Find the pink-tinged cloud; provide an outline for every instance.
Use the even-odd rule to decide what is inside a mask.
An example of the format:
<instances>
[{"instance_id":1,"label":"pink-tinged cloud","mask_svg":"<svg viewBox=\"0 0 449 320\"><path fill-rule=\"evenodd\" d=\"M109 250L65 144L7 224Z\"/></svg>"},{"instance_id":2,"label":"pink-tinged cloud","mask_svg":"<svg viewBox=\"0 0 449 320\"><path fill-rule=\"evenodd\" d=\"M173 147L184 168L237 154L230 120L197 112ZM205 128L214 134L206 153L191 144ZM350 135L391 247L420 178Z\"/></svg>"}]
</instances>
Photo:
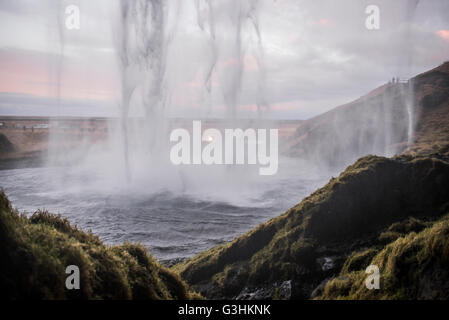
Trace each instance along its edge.
<instances>
[{"instance_id":1,"label":"pink-tinged cloud","mask_svg":"<svg viewBox=\"0 0 449 320\"><path fill-rule=\"evenodd\" d=\"M22 94L29 94L44 97L56 97L58 93L57 78L57 62L56 57L34 52L6 50L0 50L0 92L4 92ZM63 66L60 82L60 90L61 98L66 99L83 99L106 100L116 98L118 87L114 80L114 77L103 70L96 70L88 69L84 66L79 66L68 63L66 60Z\"/></svg>"},{"instance_id":2,"label":"pink-tinged cloud","mask_svg":"<svg viewBox=\"0 0 449 320\"><path fill-rule=\"evenodd\" d=\"M46 68L46 63L43 58L37 55L25 54L19 54L16 52L4 51L0 51L0 92L19 93L31 94L41 96L49 96L50 91L54 89L49 88L49 78L45 72Z\"/></svg>"},{"instance_id":3,"label":"pink-tinged cloud","mask_svg":"<svg viewBox=\"0 0 449 320\"><path fill-rule=\"evenodd\" d=\"M319 19L320 20L314 22L315 25L318 25L323 27L327 27L332 25L332 24L331 20L324 18L323 18Z\"/></svg>"},{"instance_id":4,"label":"pink-tinged cloud","mask_svg":"<svg viewBox=\"0 0 449 320\"><path fill-rule=\"evenodd\" d=\"M441 39L444 41L449 42L449 30L438 30L437 32L436 30L436 35Z\"/></svg>"},{"instance_id":5,"label":"pink-tinged cloud","mask_svg":"<svg viewBox=\"0 0 449 320\"><path fill-rule=\"evenodd\" d=\"M270 106L270 109L274 111L295 111L302 107L306 106L305 105L303 101L299 101L297 100L295 101L285 102L274 104Z\"/></svg>"},{"instance_id":6,"label":"pink-tinged cloud","mask_svg":"<svg viewBox=\"0 0 449 320\"><path fill-rule=\"evenodd\" d=\"M289 44L294 44L298 42L302 39L302 37L300 33L290 33L290 34L286 36L286 42Z\"/></svg>"},{"instance_id":7,"label":"pink-tinged cloud","mask_svg":"<svg viewBox=\"0 0 449 320\"><path fill-rule=\"evenodd\" d=\"M253 104L251 105L242 105L237 107L237 109L242 111L257 112L258 108L257 109L257 105Z\"/></svg>"},{"instance_id":8,"label":"pink-tinged cloud","mask_svg":"<svg viewBox=\"0 0 449 320\"><path fill-rule=\"evenodd\" d=\"M217 62L217 70L221 70L232 67L237 67L241 63L245 71L253 72L257 72L259 69L259 65L257 61L257 58L253 55L247 54L242 57L241 62L239 59L235 58L231 58L220 61Z\"/></svg>"},{"instance_id":9,"label":"pink-tinged cloud","mask_svg":"<svg viewBox=\"0 0 449 320\"><path fill-rule=\"evenodd\" d=\"M273 104L267 107L265 106L261 106L262 110L281 111L296 111L302 107L306 104L302 101L296 100L295 101L276 103ZM259 109L257 105L253 104L248 104L246 105L242 105L238 106L238 109L244 111L257 112Z\"/></svg>"},{"instance_id":10,"label":"pink-tinged cloud","mask_svg":"<svg viewBox=\"0 0 449 320\"><path fill-rule=\"evenodd\" d=\"M256 72L259 71L259 65L257 59L252 55L245 55L244 60L243 58L243 63L245 70L250 71Z\"/></svg>"},{"instance_id":11,"label":"pink-tinged cloud","mask_svg":"<svg viewBox=\"0 0 449 320\"><path fill-rule=\"evenodd\" d=\"M217 64L219 68L224 68L238 66L239 64L239 59L235 58L229 58L218 62Z\"/></svg>"}]
</instances>

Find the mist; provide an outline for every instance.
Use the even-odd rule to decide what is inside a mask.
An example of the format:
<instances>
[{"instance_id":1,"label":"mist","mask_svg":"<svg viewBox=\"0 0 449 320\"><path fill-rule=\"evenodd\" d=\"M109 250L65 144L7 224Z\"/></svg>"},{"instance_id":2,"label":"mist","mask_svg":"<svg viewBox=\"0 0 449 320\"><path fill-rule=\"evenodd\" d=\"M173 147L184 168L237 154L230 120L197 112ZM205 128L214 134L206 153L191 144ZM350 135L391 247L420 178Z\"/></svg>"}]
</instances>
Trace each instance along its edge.
<instances>
[{"instance_id":1,"label":"mist","mask_svg":"<svg viewBox=\"0 0 449 320\"><path fill-rule=\"evenodd\" d=\"M32 73L11 67L12 80L5 81L0 107L5 114L50 116L48 152L44 169L26 169L16 174L22 183L33 180L27 193L12 179L5 180L21 209L44 206L62 213L85 227L91 227L111 243L127 240L143 241L162 258L185 257L224 241L291 207L361 156L372 154L391 157L408 149L412 145L417 118L413 76L443 62L447 57L449 44L444 35L448 28L448 2L379 1L381 22L379 30L368 30L365 25L367 1L347 1L345 5L325 0L318 5L311 1L221 0L164 1L160 0L74 1L69 3L79 6L81 20L79 31L65 28L67 1L37 3L23 0L8 4L1 2L2 24L17 28L17 38L2 33L0 54L9 65L27 65ZM279 165L275 176L260 176L255 165L174 165L170 160L170 132L178 128L190 129L194 120L202 120L206 128L279 130ZM33 23L26 18L35 14L39 17ZM27 45L27 39L33 39L32 45Z\"/></svg>"}]
</instances>

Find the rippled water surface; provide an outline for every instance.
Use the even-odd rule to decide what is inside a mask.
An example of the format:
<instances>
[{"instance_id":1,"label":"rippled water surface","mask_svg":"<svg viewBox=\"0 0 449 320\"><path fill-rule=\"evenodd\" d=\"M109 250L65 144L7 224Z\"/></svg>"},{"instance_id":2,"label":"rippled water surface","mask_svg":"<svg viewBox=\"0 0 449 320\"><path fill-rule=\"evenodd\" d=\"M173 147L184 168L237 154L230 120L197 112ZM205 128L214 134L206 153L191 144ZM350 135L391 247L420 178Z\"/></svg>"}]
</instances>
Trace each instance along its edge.
<instances>
[{"instance_id":1,"label":"rippled water surface","mask_svg":"<svg viewBox=\"0 0 449 320\"><path fill-rule=\"evenodd\" d=\"M87 172L84 176L78 171L72 172L64 168L33 168L0 171L0 184L16 208L29 214L39 209L46 209L54 213L59 213L84 230L91 230L108 244L119 244L125 241L139 242L147 246L156 257L163 260L188 257L218 244L231 240L270 218L277 216L287 209L296 204L304 197L323 184L327 177L321 176L307 179L301 178L301 173L284 175L264 182L256 181L248 184L240 194L238 181L229 196L214 196L221 193L221 189L211 196L206 190L216 188L213 184L203 190L196 192L185 192L162 190L145 192L145 188L140 188L140 192L126 192L119 188L103 188L107 183L94 184L101 178Z\"/></svg>"}]
</instances>

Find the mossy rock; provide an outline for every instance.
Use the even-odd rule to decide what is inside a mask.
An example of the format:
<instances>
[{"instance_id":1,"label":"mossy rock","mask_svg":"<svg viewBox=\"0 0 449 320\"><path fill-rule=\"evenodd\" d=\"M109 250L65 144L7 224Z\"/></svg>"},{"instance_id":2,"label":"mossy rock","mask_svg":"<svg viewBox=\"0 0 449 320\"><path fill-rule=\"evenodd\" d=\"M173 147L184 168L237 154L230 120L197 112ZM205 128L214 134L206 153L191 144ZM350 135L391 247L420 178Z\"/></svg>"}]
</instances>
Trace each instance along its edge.
<instances>
[{"instance_id":1,"label":"mossy rock","mask_svg":"<svg viewBox=\"0 0 449 320\"><path fill-rule=\"evenodd\" d=\"M369 264L378 266L380 273L380 288L370 290L366 288L365 282L367 275L364 268L357 270L344 269L338 277L327 282L322 295L316 299L414 299L449 299L449 219L445 217L419 233L413 232L389 244L371 259Z\"/></svg>"},{"instance_id":2,"label":"mossy rock","mask_svg":"<svg viewBox=\"0 0 449 320\"><path fill-rule=\"evenodd\" d=\"M360 270L366 268L371 260L378 252L378 250L371 248L360 252L353 252L343 265L342 270L343 273L349 273L353 271Z\"/></svg>"},{"instance_id":3,"label":"mossy rock","mask_svg":"<svg viewBox=\"0 0 449 320\"><path fill-rule=\"evenodd\" d=\"M411 232L419 232L429 225L429 224L413 217L411 217L399 222L393 223L388 229L380 234L379 239L380 243L385 244L392 242L400 237L405 235Z\"/></svg>"},{"instance_id":4,"label":"mossy rock","mask_svg":"<svg viewBox=\"0 0 449 320\"><path fill-rule=\"evenodd\" d=\"M38 211L29 218L14 210L3 191L0 191L0 240L2 244L0 248L0 279L1 295L7 299L174 299L182 299L201 298L201 296L192 291L178 275L160 265L141 245L126 243L120 246L108 246L103 244L100 239L91 233L86 233L71 225L67 220L44 211ZM76 265L80 271L80 290L67 290L65 284L67 275L65 271L68 265Z\"/></svg>"}]
</instances>

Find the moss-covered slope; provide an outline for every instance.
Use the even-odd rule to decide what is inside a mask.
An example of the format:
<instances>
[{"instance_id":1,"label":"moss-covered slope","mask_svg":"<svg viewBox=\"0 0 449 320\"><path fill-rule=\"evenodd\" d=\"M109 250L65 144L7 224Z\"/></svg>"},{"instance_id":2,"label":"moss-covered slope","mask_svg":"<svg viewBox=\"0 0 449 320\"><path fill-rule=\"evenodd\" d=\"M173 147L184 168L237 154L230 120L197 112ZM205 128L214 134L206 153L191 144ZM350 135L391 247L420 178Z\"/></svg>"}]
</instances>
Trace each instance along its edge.
<instances>
[{"instance_id":1,"label":"moss-covered slope","mask_svg":"<svg viewBox=\"0 0 449 320\"><path fill-rule=\"evenodd\" d=\"M68 221L58 216L40 211L28 218L13 210L10 203L4 193L0 190L0 281L1 295L7 299L164 299L179 299L200 298L197 294L193 293L178 275L163 267L148 254L144 247L127 243L121 246L106 246L95 236L90 233L86 233L70 225ZM77 265L80 270L80 290L67 290L65 286L66 277L65 270L68 265Z\"/></svg>"},{"instance_id":2,"label":"moss-covered slope","mask_svg":"<svg viewBox=\"0 0 449 320\"><path fill-rule=\"evenodd\" d=\"M449 218L446 216L440 220L434 223L429 227L418 233L414 232L402 235L379 251L371 249L351 255L346 262L339 276L327 282L322 292L316 299L445 299L449 299ZM378 290L367 290L365 282L368 276L365 270L370 265L378 265L380 278ZM368 253L377 253L373 255L368 256ZM361 260L360 257L367 257Z\"/></svg>"},{"instance_id":3,"label":"moss-covered slope","mask_svg":"<svg viewBox=\"0 0 449 320\"><path fill-rule=\"evenodd\" d=\"M244 292L265 290L264 298L276 298L287 282L290 298L311 298L313 290L328 279L339 274L348 256L364 249L371 248L370 254L361 257L362 261L370 258L389 241L395 239L395 232L399 233L400 227L391 225L399 222L412 230L420 230L427 222L436 220L449 209L449 163L435 157L419 157L403 156L390 159L372 156L366 156L347 168L338 178L334 178L325 186L306 198L299 204L277 218L273 219L229 243L216 247L174 267L185 280L199 290L207 297L215 298L234 297ZM410 216L418 219L409 222Z\"/></svg>"}]
</instances>

